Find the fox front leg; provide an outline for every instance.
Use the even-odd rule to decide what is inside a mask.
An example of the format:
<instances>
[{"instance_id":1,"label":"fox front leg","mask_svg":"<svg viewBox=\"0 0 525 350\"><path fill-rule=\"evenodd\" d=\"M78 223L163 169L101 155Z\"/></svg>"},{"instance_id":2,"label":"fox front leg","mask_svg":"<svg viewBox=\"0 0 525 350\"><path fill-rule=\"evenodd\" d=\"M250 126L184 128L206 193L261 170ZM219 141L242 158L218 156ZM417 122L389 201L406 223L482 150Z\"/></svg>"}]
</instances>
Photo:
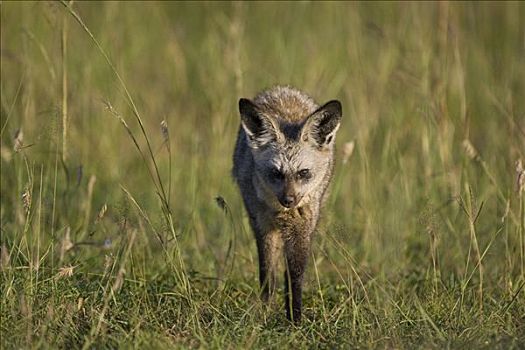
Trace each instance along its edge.
<instances>
[{"instance_id":1,"label":"fox front leg","mask_svg":"<svg viewBox=\"0 0 525 350\"><path fill-rule=\"evenodd\" d=\"M297 237L292 241L290 241L285 244L285 257L286 261L285 278L284 276L285 284L284 288L285 294L285 306L287 318L295 324L299 324L301 320L302 306L302 288L304 275L310 250L310 246L309 239L301 237Z\"/></svg>"},{"instance_id":2,"label":"fox front leg","mask_svg":"<svg viewBox=\"0 0 525 350\"><path fill-rule=\"evenodd\" d=\"M257 237L257 243L259 262L259 277L261 289L261 299L266 303L274 293L276 285L276 272L279 255L281 250L281 246L277 232L269 232L261 237Z\"/></svg>"}]
</instances>

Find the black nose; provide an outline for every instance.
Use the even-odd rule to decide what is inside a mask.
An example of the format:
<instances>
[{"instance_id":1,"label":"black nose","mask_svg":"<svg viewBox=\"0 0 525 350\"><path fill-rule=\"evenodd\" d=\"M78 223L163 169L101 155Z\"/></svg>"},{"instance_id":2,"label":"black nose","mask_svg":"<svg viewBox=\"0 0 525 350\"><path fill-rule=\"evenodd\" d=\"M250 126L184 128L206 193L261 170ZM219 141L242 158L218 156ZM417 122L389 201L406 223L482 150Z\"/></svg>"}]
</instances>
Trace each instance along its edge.
<instances>
[{"instance_id":1,"label":"black nose","mask_svg":"<svg viewBox=\"0 0 525 350\"><path fill-rule=\"evenodd\" d=\"M282 205L288 208L290 208L294 206L296 201L296 197L294 196L285 196L282 200Z\"/></svg>"}]
</instances>

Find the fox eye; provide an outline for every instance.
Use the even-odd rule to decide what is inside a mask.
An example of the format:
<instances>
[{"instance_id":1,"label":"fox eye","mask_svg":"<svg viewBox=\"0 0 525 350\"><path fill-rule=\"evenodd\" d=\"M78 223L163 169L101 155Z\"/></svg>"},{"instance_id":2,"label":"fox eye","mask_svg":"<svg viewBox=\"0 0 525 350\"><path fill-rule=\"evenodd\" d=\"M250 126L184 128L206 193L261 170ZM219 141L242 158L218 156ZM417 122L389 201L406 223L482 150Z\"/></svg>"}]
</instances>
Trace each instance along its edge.
<instances>
[{"instance_id":1,"label":"fox eye","mask_svg":"<svg viewBox=\"0 0 525 350\"><path fill-rule=\"evenodd\" d=\"M270 172L270 178L273 180L280 180L284 179L284 175L281 171L276 168L272 168Z\"/></svg>"},{"instance_id":2,"label":"fox eye","mask_svg":"<svg viewBox=\"0 0 525 350\"><path fill-rule=\"evenodd\" d=\"M297 177L300 179L306 179L306 180L311 178L312 177L311 173L309 169L302 169L297 173Z\"/></svg>"}]
</instances>

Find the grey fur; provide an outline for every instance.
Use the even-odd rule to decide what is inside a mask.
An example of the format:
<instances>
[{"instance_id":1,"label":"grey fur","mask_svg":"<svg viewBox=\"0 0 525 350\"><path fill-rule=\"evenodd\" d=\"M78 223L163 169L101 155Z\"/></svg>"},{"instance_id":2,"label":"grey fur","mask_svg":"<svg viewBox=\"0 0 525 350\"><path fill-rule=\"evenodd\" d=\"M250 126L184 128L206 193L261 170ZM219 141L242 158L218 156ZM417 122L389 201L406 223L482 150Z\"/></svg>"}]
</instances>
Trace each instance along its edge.
<instances>
[{"instance_id":1,"label":"grey fur","mask_svg":"<svg viewBox=\"0 0 525 350\"><path fill-rule=\"evenodd\" d=\"M333 174L335 136L342 116L341 105L338 101L331 101L320 107L309 96L294 88L278 86L262 92L251 101L247 99L239 99L241 122L233 158L233 175L239 187L256 238L259 257L259 272L262 300L267 301L275 289L277 265L283 251L285 259L285 297L287 318L299 323L301 316L301 294L303 277L310 250L312 236L318 222L320 210L326 196L328 186Z\"/></svg>"}]
</instances>

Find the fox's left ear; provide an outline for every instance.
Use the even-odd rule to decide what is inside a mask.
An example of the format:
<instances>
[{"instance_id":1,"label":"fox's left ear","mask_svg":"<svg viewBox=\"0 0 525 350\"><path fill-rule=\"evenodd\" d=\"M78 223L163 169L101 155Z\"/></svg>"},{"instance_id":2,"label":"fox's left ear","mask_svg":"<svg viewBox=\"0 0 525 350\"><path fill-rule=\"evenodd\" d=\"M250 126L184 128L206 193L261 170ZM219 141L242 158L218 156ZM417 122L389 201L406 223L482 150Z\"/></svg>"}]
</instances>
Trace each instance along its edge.
<instances>
[{"instance_id":1,"label":"fox's left ear","mask_svg":"<svg viewBox=\"0 0 525 350\"><path fill-rule=\"evenodd\" d=\"M302 129L301 139L304 141L312 142L320 148L324 148L330 146L334 141L336 133L340 125L340 121L342 117L342 108L341 103L337 100L332 100L323 105L308 117Z\"/></svg>"}]
</instances>

